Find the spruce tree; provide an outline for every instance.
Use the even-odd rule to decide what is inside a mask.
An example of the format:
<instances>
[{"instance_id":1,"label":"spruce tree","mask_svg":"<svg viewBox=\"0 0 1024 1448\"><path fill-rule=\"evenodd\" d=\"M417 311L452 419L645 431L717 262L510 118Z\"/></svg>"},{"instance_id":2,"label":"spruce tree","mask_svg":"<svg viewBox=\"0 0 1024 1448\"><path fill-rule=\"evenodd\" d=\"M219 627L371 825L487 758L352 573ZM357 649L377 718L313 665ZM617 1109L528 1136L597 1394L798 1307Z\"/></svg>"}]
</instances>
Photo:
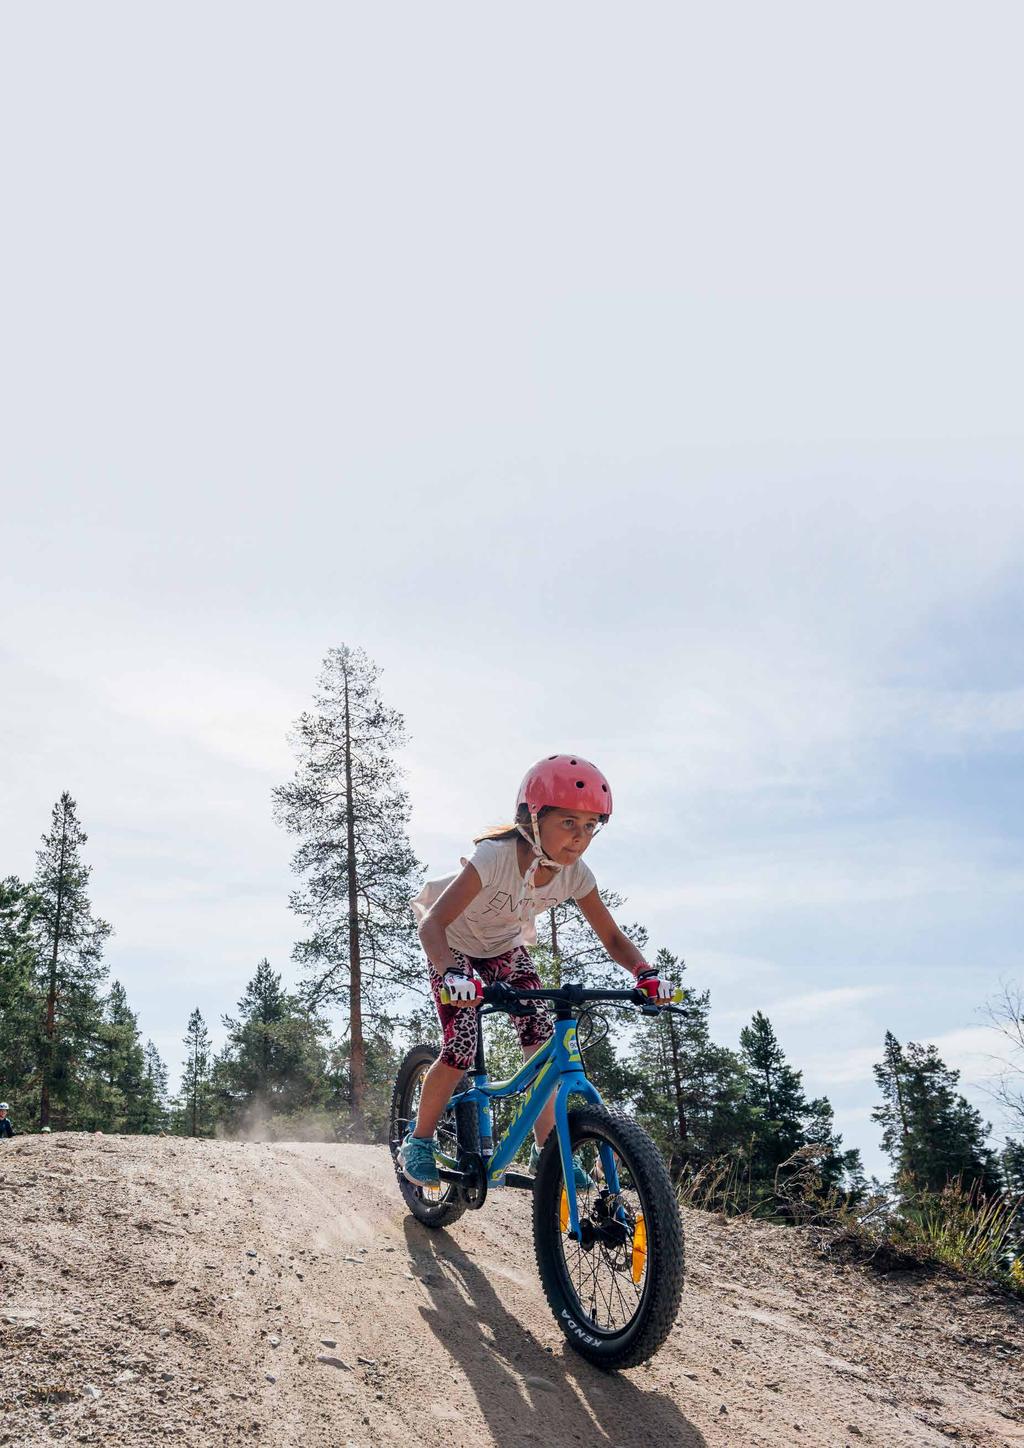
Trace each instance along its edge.
<instances>
[{"instance_id":1,"label":"spruce tree","mask_svg":"<svg viewBox=\"0 0 1024 1448\"><path fill-rule=\"evenodd\" d=\"M939 1192L952 1180L990 1195L1000 1190L998 1163L986 1140L989 1129L978 1112L956 1089L960 1073L947 1067L933 1046L909 1042L904 1048L890 1031L886 1034L883 1060L873 1068L883 1103L871 1115L883 1127L882 1146L892 1160L897 1176L910 1190Z\"/></svg>"},{"instance_id":2,"label":"spruce tree","mask_svg":"<svg viewBox=\"0 0 1024 1448\"><path fill-rule=\"evenodd\" d=\"M50 832L43 836L43 848L37 852L37 867L33 888L39 903L33 920L37 952L37 981L44 995L43 1039L41 1057L40 1126L49 1125L54 1114L62 1121L69 1118L83 1089L88 1053L99 1022L98 986L106 972L101 960L103 947L112 927L94 916L87 892L91 869L82 862L79 850L88 840L78 821L75 802L66 790L54 807Z\"/></svg>"},{"instance_id":3,"label":"spruce tree","mask_svg":"<svg viewBox=\"0 0 1024 1448\"><path fill-rule=\"evenodd\" d=\"M192 1136L206 1135L210 1128L211 1088L210 1084L212 1045L202 1013L196 1007L190 1016L184 1041L187 1052L182 1079L180 1103L186 1133Z\"/></svg>"},{"instance_id":4,"label":"spruce tree","mask_svg":"<svg viewBox=\"0 0 1024 1448\"><path fill-rule=\"evenodd\" d=\"M301 987L308 1008L339 1002L346 1011L349 1058L350 1107L358 1131L365 1111L367 1073L364 1016L379 1017L403 986L422 987L423 966L410 902L418 887L419 866L407 839L409 804L396 755L405 740L403 716L383 703L377 688L379 671L363 651L343 646L329 650L319 677L313 710L300 715L291 736L298 762L292 781L274 790L275 817L300 840L291 864L303 882L290 901L308 931L294 949L294 958L308 970Z\"/></svg>"}]
</instances>

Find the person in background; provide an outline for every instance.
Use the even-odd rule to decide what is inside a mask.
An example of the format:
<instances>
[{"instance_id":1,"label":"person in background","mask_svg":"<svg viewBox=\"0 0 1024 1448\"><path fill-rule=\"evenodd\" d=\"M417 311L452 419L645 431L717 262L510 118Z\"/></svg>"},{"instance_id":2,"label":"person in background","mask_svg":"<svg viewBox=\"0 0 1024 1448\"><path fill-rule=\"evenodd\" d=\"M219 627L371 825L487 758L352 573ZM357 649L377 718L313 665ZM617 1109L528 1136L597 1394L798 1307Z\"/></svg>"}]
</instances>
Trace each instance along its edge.
<instances>
[{"instance_id":1,"label":"person in background","mask_svg":"<svg viewBox=\"0 0 1024 1448\"><path fill-rule=\"evenodd\" d=\"M9 1105L6 1101L0 1101L0 1139L11 1137L15 1134L13 1127L8 1115Z\"/></svg>"}]
</instances>

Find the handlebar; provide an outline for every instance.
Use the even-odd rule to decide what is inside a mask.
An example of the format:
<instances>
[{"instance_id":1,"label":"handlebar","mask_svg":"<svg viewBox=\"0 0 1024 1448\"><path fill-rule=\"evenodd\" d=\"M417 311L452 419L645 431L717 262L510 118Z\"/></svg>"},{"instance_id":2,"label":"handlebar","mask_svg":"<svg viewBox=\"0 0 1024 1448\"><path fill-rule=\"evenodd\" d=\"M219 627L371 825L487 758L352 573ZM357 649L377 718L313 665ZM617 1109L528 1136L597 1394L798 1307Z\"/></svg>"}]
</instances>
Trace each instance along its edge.
<instances>
[{"instance_id":1,"label":"handlebar","mask_svg":"<svg viewBox=\"0 0 1024 1448\"><path fill-rule=\"evenodd\" d=\"M599 988L588 988L574 984L570 984L553 989L514 989L505 981L483 986L483 1000L485 1004L497 1003L509 996L525 1000L545 1000L574 1005L592 1001L603 1000L607 1001L620 1000L641 1004L650 1003L651 998L638 987L618 990ZM681 1001L686 994L678 987L672 1001Z\"/></svg>"},{"instance_id":2,"label":"handlebar","mask_svg":"<svg viewBox=\"0 0 1024 1448\"><path fill-rule=\"evenodd\" d=\"M686 999L686 992L678 987L670 1004L658 1005L643 991L636 987L621 990L592 988L571 984L554 989L515 989L501 981L483 986L478 995L479 1003L493 1011L513 1011L515 1004L542 1000L565 1006L576 1008L594 1002L633 1004L650 1014L668 1013L686 1015L690 1013L680 1008L680 1003ZM448 1003L445 999L446 992L442 989L441 996L442 1003Z\"/></svg>"}]
</instances>

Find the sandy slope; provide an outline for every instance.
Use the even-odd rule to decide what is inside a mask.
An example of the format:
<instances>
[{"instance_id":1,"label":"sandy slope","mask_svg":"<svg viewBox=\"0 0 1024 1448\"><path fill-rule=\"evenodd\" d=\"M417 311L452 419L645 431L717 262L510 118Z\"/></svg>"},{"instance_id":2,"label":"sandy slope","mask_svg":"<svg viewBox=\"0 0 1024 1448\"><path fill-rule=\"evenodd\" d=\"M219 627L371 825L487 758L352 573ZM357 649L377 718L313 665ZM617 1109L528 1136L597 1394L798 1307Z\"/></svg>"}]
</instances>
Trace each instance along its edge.
<instances>
[{"instance_id":1,"label":"sandy slope","mask_svg":"<svg viewBox=\"0 0 1024 1448\"><path fill-rule=\"evenodd\" d=\"M590 1444L605 1448L657 1445L1024 1444L1024 1308L937 1281L885 1280L818 1262L798 1233L692 1215L687 1219L689 1266L680 1319L669 1343L648 1367L605 1376L568 1351L543 1299L534 1265L527 1193L499 1192L448 1232L429 1233L406 1215L384 1148L226 1143L61 1135L17 1140L0 1147L0 1406L0 1444L260 1444L313 1448L420 1443L455 1448Z\"/></svg>"}]
</instances>

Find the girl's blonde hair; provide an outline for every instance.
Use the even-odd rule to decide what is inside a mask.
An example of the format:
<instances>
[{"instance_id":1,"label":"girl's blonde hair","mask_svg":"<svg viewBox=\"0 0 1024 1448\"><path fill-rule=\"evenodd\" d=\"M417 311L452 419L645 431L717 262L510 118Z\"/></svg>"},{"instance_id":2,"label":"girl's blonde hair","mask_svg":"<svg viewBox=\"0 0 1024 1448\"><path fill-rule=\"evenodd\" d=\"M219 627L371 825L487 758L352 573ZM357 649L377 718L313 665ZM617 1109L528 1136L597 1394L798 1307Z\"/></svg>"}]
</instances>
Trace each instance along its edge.
<instances>
[{"instance_id":1,"label":"girl's blonde hair","mask_svg":"<svg viewBox=\"0 0 1024 1448\"><path fill-rule=\"evenodd\" d=\"M529 832L531 824L529 808L524 804L519 807L514 824L496 826L473 838L473 843L478 844L484 841L500 842L520 838L520 825ZM558 806L544 806L537 813L538 824L547 815L558 810ZM607 822L608 816L603 814L598 817L602 825Z\"/></svg>"},{"instance_id":2,"label":"girl's blonde hair","mask_svg":"<svg viewBox=\"0 0 1024 1448\"><path fill-rule=\"evenodd\" d=\"M529 808L525 805L521 805L518 809L515 822L508 825L496 826L473 838L473 843L478 844L484 841L504 841L520 838L519 829L520 824L529 831L530 823ZM538 821L551 811L551 807L543 807L538 813Z\"/></svg>"}]
</instances>

